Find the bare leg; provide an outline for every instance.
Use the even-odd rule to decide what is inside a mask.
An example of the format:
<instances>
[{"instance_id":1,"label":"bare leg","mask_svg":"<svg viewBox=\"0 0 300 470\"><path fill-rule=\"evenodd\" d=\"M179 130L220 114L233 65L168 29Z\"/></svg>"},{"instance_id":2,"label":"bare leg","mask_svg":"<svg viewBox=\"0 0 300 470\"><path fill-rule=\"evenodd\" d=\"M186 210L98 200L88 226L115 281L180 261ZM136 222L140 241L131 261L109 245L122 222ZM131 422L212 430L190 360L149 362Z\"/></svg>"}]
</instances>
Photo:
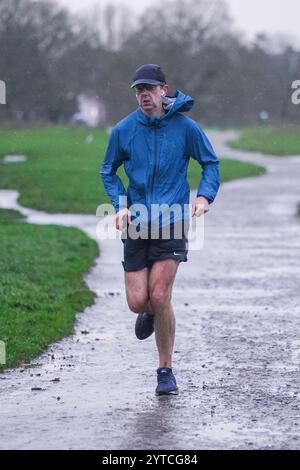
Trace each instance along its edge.
<instances>
[{"instance_id":1,"label":"bare leg","mask_svg":"<svg viewBox=\"0 0 300 470\"><path fill-rule=\"evenodd\" d=\"M147 304L146 309L145 309L149 314L154 315L153 307L152 307L150 299L149 300Z\"/></svg>"},{"instance_id":2,"label":"bare leg","mask_svg":"<svg viewBox=\"0 0 300 470\"><path fill-rule=\"evenodd\" d=\"M172 367L172 357L174 344L176 323L173 308L171 304L172 289L179 263L176 260L170 259L155 262L152 267L149 274L149 289L151 306L154 317L155 338L159 354L159 367Z\"/></svg>"},{"instance_id":3,"label":"bare leg","mask_svg":"<svg viewBox=\"0 0 300 470\"><path fill-rule=\"evenodd\" d=\"M150 314L154 315L153 309L151 303L149 295L149 285L148 287L150 273L152 268L144 268L143 270L132 272L124 272L125 279L125 283L127 302L129 307L133 312L138 314L142 313L146 311Z\"/></svg>"},{"instance_id":4,"label":"bare leg","mask_svg":"<svg viewBox=\"0 0 300 470\"><path fill-rule=\"evenodd\" d=\"M138 271L124 273L125 279L125 283L127 302L130 309L135 313L142 313L147 309L149 301L148 285L149 271L147 267L143 269Z\"/></svg>"}]
</instances>

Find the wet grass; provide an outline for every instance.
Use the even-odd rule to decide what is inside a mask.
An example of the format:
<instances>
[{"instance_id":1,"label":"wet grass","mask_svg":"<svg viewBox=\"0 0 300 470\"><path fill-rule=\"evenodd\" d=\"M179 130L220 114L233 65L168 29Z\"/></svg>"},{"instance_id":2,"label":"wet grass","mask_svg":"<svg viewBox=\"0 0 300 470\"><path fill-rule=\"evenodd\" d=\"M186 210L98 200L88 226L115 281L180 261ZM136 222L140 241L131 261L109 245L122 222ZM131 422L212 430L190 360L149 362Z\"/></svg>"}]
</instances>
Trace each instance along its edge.
<instances>
[{"instance_id":1,"label":"wet grass","mask_svg":"<svg viewBox=\"0 0 300 470\"><path fill-rule=\"evenodd\" d=\"M99 173L103 157L108 141L108 135L105 131L71 127L46 126L32 129L0 130L0 159L7 154L25 154L28 158L27 162L14 164L0 164L0 189L17 189L21 195L19 201L23 206L50 212L95 214L97 206L104 202L109 202L102 183ZM223 158L220 167L222 181L251 176L261 175L261 168L250 164ZM201 168L197 162L191 160L188 175L189 181L192 188L197 188L201 177ZM121 167L118 173L127 188L127 177Z\"/></svg>"},{"instance_id":2,"label":"wet grass","mask_svg":"<svg viewBox=\"0 0 300 470\"><path fill-rule=\"evenodd\" d=\"M243 129L239 131L241 133L238 140L229 142L231 147L237 149L259 152L270 155L279 156L300 155L300 134L299 129L293 128L286 129L278 128L263 127L259 128L253 128Z\"/></svg>"},{"instance_id":3,"label":"wet grass","mask_svg":"<svg viewBox=\"0 0 300 470\"><path fill-rule=\"evenodd\" d=\"M45 226L28 224L23 221L21 214L15 211L7 210L0 210L0 300L0 341L4 341L6 348L6 365L0 365L0 370L17 365L34 357L44 350L46 346L64 337L72 332L76 312L81 312L85 307L93 303L95 294L90 292L83 280L83 274L89 271L98 253L97 244L76 228L69 228L52 225Z\"/></svg>"},{"instance_id":4,"label":"wet grass","mask_svg":"<svg viewBox=\"0 0 300 470\"><path fill-rule=\"evenodd\" d=\"M17 189L20 193L20 203L25 206L46 211L50 213L62 212L67 213L73 213L94 214L99 203L107 200L102 183L100 179L99 170L102 158L107 142L107 134L103 131L69 127L58 127L54 126L36 129L0 131L0 158L6 154L25 154L28 158L27 162L15 164L2 164L0 175L0 189ZM85 143L88 136L93 140L89 143Z\"/></svg>"}]
</instances>

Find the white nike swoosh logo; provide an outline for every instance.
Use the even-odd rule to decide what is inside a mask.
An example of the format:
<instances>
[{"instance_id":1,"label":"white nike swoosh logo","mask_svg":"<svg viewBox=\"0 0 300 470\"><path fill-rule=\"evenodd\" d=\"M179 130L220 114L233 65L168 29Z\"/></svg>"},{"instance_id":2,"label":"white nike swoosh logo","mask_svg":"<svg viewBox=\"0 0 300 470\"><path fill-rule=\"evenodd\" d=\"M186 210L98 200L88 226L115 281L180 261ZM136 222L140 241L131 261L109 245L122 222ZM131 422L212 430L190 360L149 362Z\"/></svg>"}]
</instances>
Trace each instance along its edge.
<instances>
[{"instance_id":1,"label":"white nike swoosh logo","mask_svg":"<svg viewBox=\"0 0 300 470\"><path fill-rule=\"evenodd\" d=\"M181 256L182 254L183 253L178 253L174 252L174 255L177 256Z\"/></svg>"}]
</instances>

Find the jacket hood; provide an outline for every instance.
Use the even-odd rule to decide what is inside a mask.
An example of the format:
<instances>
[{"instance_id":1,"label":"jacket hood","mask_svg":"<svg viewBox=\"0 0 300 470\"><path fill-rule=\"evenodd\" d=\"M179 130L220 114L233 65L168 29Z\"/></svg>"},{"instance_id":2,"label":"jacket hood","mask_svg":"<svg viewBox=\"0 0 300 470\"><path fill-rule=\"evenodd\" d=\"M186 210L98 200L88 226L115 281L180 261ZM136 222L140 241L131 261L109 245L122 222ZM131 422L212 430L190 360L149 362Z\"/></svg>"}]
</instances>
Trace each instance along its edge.
<instances>
[{"instance_id":1,"label":"jacket hood","mask_svg":"<svg viewBox=\"0 0 300 470\"><path fill-rule=\"evenodd\" d=\"M163 103L163 107L166 112L160 118L147 116L139 107L137 110L139 123L140 122L145 125L150 126L154 126L161 127L167 125L169 119L177 112L186 112L192 109L194 102L193 98L188 95L186 95L177 89L173 96L168 96L164 97Z\"/></svg>"}]
</instances>

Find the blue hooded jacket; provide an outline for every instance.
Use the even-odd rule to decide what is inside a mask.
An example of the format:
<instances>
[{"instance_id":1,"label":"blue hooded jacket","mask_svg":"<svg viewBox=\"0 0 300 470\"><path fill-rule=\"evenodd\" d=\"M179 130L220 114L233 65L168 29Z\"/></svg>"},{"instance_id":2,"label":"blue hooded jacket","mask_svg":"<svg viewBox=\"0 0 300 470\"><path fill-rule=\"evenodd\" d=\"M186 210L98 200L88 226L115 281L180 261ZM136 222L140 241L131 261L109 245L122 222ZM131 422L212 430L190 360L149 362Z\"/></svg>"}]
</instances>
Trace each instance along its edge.
<instances>
[{"instance_id":1,"label":"blue hooded jacket","mask_svg":"<svg viewBox=\"0 0 300 470\"><path fill-rule=\"evenodd\" d=\"M173 97L165 97L164 102L165 113L160 118L148 116L139 108L116 124L112 131L100 173L107 193L117 213L123 207L129 207L136 204L143 204L147 209L148 213L146 221L153 221L155 217L151 213L151 204L179 205L182 209L181 214L176 211L170 213L170 222L189 218L188 209L190 190L187 178L187 172L190 157L198 161L202 168L202 177L197 192L197 196L205 196L211 204L214 200L220 185L219 166L219 161L207 137L204 132L195 121L180 113L188 111L193 107L194 101L191 97L177 90ZM123 164L129 180L129 184L126 192L123 183L116 173L118 168ZM120 196L127 196L127 203L120 205ZM140 213L138 218L142 221L146 218ZM159 223L160 227L166 224L160 218ZM134 220L135 210L131 219Z\"/></svg>"}]
</instances>

